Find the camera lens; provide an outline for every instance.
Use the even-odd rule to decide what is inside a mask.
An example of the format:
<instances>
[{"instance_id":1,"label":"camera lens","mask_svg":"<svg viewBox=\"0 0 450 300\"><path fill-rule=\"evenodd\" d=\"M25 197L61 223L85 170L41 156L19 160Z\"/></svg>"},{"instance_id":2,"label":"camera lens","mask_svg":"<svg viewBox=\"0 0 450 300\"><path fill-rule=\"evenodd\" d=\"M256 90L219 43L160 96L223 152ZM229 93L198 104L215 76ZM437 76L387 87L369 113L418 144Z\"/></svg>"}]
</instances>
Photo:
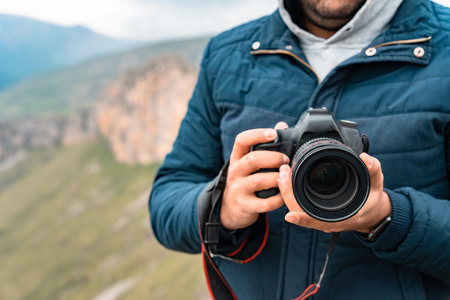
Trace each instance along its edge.
<instances>
[{"instance_id":1,"label":"camera lens","mask_svg":"<svg viewBox=\"0 0 450 300\"><path fill-rule=\"evenodd\" d=\"M341 190L345 189L345 186L348 185L348 174L347 169L345 164L339 160L332 160L329 158L324 158L315 162L306 176L307 183L310 188L312 193L314 193L318 196L322 196L326 198L338 194Z\"/></svg>"},{"instance_id":2,"label":"camera lens","mask_svg":"<svg viewBox=\"0 0 450 300\"><path fill-rule=\"evenodd\" d=\"M304 211L313 217L320 220L331 222L344 220L352 216L362 207L366 200L369 192L370 181L367 169L365 165L356 153L344 144L337 140L329 138L317 138L307 142L299 149L294 157L292 164L292 177L294 193L297 201Z\"/></svg>"}]
</instances>

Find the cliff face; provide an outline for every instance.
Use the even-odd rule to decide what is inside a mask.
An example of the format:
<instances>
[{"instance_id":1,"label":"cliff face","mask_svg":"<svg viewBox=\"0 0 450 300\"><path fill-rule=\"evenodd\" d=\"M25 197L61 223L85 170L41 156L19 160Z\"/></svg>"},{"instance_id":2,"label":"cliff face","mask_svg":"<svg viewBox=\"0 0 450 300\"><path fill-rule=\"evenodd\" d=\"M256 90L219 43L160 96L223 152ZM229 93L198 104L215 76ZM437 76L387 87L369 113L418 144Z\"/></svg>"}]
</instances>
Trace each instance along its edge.
<instances>
[{"instance_id":1,"label":"cliff face","mask_svg":"<svg viewBox=\"0 0 450 300\"><path fill-rule=\"evenodd\" d=\"M100 132L109 142L114 155L118 161L131 164L146 164L157 161L161 161L170 150L184 115L196 81L197 71L191 64L182 59L168 54L157 57L139 69L130 70L109 84L91 108L82 109L65 116L30 117L7 121L0 121L0 167L4 163L23 156L25 150L35 148L50 148L57 145L70 146L88 140L94 139Z\"/></svg>"},{"instance_id":2,"label":"cliff face","mask_svg":"<svg viewBox=\"0 0 450 300\"><path fill-rule=\"evenodd\" d=\"M13 158L27 149L34 148L50 148L58 145L69 146L84 141L92 139L97 135L97 129L94 110L84 109L65 117L60 116L41 118L24 118L12 121L0 121L0 161L7 161L8 159Z\"/></svg>"},{"instance_id":3,"label":"cliff face","mask_svg":"<svg viewBox=\"0 0 450 300\"><path fill-rule=\"evenodd\" d=\"M103 100L97 104L97 120L99 131L109 140L113 153L118 161L126 163L138 163L145 164L162 160L166 153L170 151L173 142L176 137L180 123L186 111L188 101L191 95L196 81L197 70L183 60L171 55L165 55L153 60L141 68L129 72L109 85L104 94Z\"/></svg>"}]
</instances>

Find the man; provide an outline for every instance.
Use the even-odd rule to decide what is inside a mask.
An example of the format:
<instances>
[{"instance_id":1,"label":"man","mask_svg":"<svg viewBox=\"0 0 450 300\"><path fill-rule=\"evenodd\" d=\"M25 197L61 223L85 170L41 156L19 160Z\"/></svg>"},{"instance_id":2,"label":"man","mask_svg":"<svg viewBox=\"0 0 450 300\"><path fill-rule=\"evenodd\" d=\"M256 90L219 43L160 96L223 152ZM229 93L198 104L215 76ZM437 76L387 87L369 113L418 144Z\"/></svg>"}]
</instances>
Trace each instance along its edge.
<instances>
[{"instance_id":1,"label":"man","mask_svg":"<svg viewBox=\"0 0 450 300\"><path fill-rule=\"evenodd\" d=\"M203 240L207 276L217 276L210 283L213 296L221 298L219 280L228 291L228 296L244 299L293 299L321 276L332 232L340 232L315 299L450 299L450 50L450 10L427 0L280 0L280 9L271 15L230 30L212 39L205 52L198 82L172 152L168 155L157 176L149 203L153 229L160 242L172 249L193 253L201 252ZM370 194L364 206L351 218L338 222L323 222L304 214L293 196L289 158L278 151L251 151L252 145L273 141L277 135L276 130L295 125L300 115L310 107L328 108L336 118L355 121L361 131L370 137L370 155L363 153L361 157L369 171L371 182ZM254 192L279 186L280 194L262 200ZM214 241L215 227L205 223L212 218L219 220L218 241ZM279 168L279 172L260 173L256 170ZM220 169L229 159L229 167L219 174ZM209 203L215 200L219 201L215 207Z\"/></svg>"}]
</instances>

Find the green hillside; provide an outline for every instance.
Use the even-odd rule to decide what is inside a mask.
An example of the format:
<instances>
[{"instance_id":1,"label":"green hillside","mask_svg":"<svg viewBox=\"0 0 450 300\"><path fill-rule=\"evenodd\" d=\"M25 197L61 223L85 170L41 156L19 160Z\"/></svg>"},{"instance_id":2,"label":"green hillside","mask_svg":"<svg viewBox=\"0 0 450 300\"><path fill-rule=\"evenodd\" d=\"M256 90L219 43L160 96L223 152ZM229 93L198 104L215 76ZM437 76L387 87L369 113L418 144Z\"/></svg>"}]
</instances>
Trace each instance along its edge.
<instances>
[{"instance_id":1,"label":"green hillside","mask_svg":"<svg viewBox=\"0 0 450 300\"><path fill-rule=\"evenodd\" d=\"M115 162L105 141L93 141L73 147L42 151L34 151L12 169L0 173L0 294L2 300L29 299L96 299L198 299L207 294L202 272L200 257L168 251L159 245L154 238L149 227L147 204L148 191L157 166L127 166ZM107 298L107 294L121 297Z\"/></svg>"},{"instance_id":2,"label":"green hillside","mask_svg":"<svg viewBox=\"0 0 450 300\"><path fill-rule=\"evenodd\" d=\"M0 92L0 119L13 119L21 117L38 116L46 116L58 114L67 114L75 109L92 106L95 101L99 98L104 87L114 79L129 70L144 65L153 58L164 53L172 53L185 59L194 65L198 65L208 38L195 38L191 39L170 41L151 44L118 54L90 60L76 66L42 74L38 76L26 79Z\"/></svg>"}]
</instances>

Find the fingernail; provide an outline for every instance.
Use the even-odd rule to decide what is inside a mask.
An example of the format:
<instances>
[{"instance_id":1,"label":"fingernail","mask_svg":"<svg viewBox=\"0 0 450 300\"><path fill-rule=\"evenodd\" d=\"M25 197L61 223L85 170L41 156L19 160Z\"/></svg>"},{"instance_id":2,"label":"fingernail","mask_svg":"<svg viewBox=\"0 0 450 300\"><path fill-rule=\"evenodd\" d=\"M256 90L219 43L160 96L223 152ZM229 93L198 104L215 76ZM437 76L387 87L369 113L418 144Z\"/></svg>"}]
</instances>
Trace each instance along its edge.
<instances>
[{"instance_id":1,"label":"fingernail","mask_svg":"<svg viewBox=\"0 0 450 300\"><path fill-rule=\"evenodd\" d=\"M283 156L283 160L285 164L288 164L289 162L289 157L287 156Z\"/></svg>"},{"instance_id":2,"label":"fingernail","mask_svg":"<svg viewBox=\"0 0 450 300\"><path fill-rule=\"evenodd\" d=\"M286 173L287 174L290 170L289 166L287 164L283 164L285 165L280 166L280 172Z\"/></svg>"},{"instance_id":3,"label":"fingernail","mask_svg":"<svg viewBox=\"0 0 450 300\"><path fill-rule=\"evenodd\" d=\"M287 176L286 172L280 172L280 179L279 177L280 181L281 182L285 182L287 177Z\"/></svg>"},{"instance_id":4,"label":"fingernail","mask_svg":"<svg viewBox=\"0 0 450 300\"><path fill-rule=\"evenodd\" d=\"M285 216L285 220L290 223L297 223L298 221L299 220L297 216L293 214L289 214L289 213Z\"/></svg>"},{"instance_id":5,"label":"fingernail","mask_svg":"<svg viewBox=\"0 0 450 300\"><path fill-rule=\"evenodd\" d=\"M272 140L270 139L274 139L277 135L276 131L273 129L269 129L265 131L264 134L266 138Z\"/></svg>"},{"instance_id":6,"label":"fingernail","mask_svg":"<svg viewBox=\"0 0 450 300\"><path fill-rule=\"evenodd\" d=\"M282 165L280 168L280 172L279 179L281 183L285 182L287 177L288 177L288 174L286 170L286 165Z\"/></svg>"}]
</instances>

